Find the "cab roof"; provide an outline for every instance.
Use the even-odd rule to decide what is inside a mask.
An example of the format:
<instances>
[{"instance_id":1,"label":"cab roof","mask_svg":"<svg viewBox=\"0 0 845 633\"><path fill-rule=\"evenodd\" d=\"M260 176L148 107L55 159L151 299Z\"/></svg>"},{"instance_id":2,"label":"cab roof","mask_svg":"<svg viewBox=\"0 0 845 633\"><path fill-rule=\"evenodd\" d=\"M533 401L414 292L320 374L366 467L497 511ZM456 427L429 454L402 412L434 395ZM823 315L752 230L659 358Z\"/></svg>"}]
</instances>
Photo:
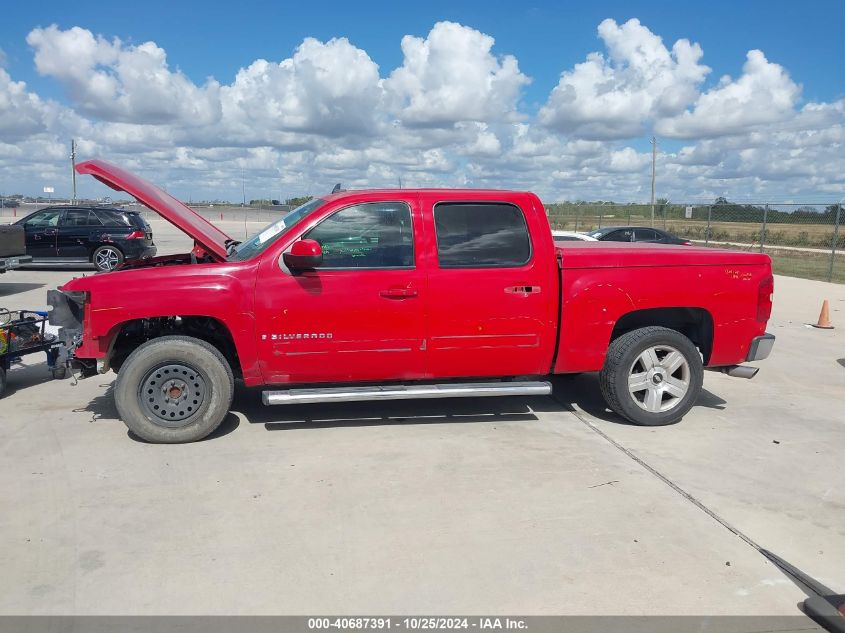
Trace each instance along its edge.
<instances>
[{"instance_id":1,"label":"cab roof","mask_svg":"<svg viewBox=\"0 0 845 633\"><path fill-rule=\"evenodd\" d=\"M399 198L412 197L418 197L437 198L453 200L488 200L530 195L531 192L501 189L464 189L442 188L387 188L383 189L366 189L346 190L326 195L318 196L329 203L347 198L370 197L381 197L394 196Z\"/></svg>"}]
</instances>

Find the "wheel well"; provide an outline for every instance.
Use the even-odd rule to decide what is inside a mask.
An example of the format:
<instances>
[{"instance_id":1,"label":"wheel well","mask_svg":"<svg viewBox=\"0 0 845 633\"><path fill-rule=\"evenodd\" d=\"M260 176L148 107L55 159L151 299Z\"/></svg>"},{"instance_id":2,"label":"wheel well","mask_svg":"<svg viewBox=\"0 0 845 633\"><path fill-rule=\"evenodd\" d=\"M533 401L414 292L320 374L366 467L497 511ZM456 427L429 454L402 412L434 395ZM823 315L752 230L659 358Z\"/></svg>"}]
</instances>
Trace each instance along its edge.
<instances>
[{"instance_id":1,"label":"wheel well","mask_svg":"<svg viewBox=\"0 0 845 633\"><path fill-rule=\"evenodd\" d=\"M197 316L166 316L132 320L123 323L115 337L109 357L109 366L118 373L124 361L137 347L150 340L167 335L184 335L203 340L217 348L228 362L234 375L239 378L242 374L236 346L229 330L225 324L219 320L211 317Z\"/></svg>"},{"instance_id":2,"label":"wheel well","mask_svg":"<svg viewBox=\"0 0 845 633\"><path fill-rule=\"evenodd\" d=\"M122 254L125 254L122 248L116 244L110 243L97 243L90 249L89 256L89 261L93 262L95 253L98 249L102 247L107 246L111 247L117 250Z\"/></svg>"},{"instance_id":3,"label":"wheel well","mask_svg":"<svg viewBox=\"0 0 845 633\"><path fill-rule=\"evenodd\" d=\"M658 308L638 310L623 315L616 323L611 335L611 341L630 331L649 326L661 326L675 330L683 334L693 342L701 351L705 365L709 362L713 341L713 319L707 310L700 308L677 307L673 308Z\"/></svg>"}]
</instances>

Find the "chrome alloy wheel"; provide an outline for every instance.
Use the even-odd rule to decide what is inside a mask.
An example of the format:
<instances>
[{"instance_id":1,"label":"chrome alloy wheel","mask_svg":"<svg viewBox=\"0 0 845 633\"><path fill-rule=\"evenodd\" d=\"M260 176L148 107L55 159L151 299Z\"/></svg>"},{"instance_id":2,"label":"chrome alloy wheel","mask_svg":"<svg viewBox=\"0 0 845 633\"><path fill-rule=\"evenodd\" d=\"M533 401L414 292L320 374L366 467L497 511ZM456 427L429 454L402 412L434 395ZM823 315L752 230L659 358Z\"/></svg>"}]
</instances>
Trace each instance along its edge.
<instances>
[{"instance_id":1,"label":"chrome alloy wheel","mask_svg":"<svg viewBox=\"0 0 845 633\"><path fill-rule=\"evenodd\" d=\"M207 389L205 380L201 374L191 367L180 364L167 364L151 370L142 381L138 394L140 403L145 412L153 422L161 426L173 428L184 426L202 404L206 396Z\"/></svg>"},{"instance_id":2,"label":"chrome alloy wheel","mask_svg":"<svg viewBox=\"0 0 845 633\"><path fill-rule=\"evenodd\" d=\"M656 413L668 411L680 403L689 391L691 376L690 366L683 354L673 347L666 345L656 345L645 350L639 355L630 368L628 378L628 389L634 402L641 408L649 412Z\"/></svg>"},{"instance_id":3,"label":"chrome alloy wheel","mask_svg":"<svg viewBox=\"0 0 845 633\"><path fill-rule=\"evenodd\" d=\"M120 255L114 248L103 248L95 255L95 264L98 269L110 271L116 268L120 261Z\"/></svg>"}]
</instances>

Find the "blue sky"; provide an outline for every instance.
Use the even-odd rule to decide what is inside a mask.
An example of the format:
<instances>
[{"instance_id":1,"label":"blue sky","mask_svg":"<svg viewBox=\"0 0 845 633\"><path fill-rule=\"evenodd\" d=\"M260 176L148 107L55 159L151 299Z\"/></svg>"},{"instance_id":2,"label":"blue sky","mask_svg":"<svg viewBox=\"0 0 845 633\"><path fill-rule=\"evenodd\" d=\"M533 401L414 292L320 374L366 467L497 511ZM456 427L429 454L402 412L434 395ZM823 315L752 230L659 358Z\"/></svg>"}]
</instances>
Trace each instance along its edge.
<instances>
[{"instance_id":1,"label":"blue sky","mask_svg":"<svg viewBox=\"0 0 845 633\"><path fill-rule=\"evenodd\" d=\"M586 52L597 49L596 25L607 17L623 22L634 16L668 42L687 37L700 43L705 51L705 62L715 70L711 81L724 74L738 74L747 49L761 48L770 60L786 66L803 85L805 99L831 100L845 96L845 55L841 46L845 32L845 1L796 2L792 1L629 2L621 1L587 2L440 1L412 2L248 2L145 0L142 9L129 9L125 3L39 1L37 9L27 2L6 3L0 48L6 52L8 69L44 94L61 95L58 87L37 77L25 39L31 28L56 24L64 28L79 25L102 34L137 43L153 39L185 73L198 83L211 74L222 81L233 76L241 66L256 58L279 59L289 56L305 36L326 40L344 35L367 52L385 70L401 64L400 38L406 34L425 35L437 20L458 21L495 37L497 52L517 55L521 69L535 79L526 91L526 105L535 108L555 85L561 70L582 60Z\"/></svg>"},{"instance_id":2,"label":"blue sky","mask_svg":"<svg viewBox=\"0 0 845 633\"><path fill-rule=\"evenodd\" d=\"M41 131L61 138L64 133L91 134L90 147L116 155L127 152L136 157L161 149L161 137L170 133L169 151L185 150L194 157L213 140L181 139L186 124L176 113L168 120L146 118L139 110L115 112L95 103L71 71L38 69L33 57L39 47L26 42L33 30L57 25L59 34L77 26L109 42L118 37L125 52L150 40L166 53L168 73L179 71L201 90L211 76L222 86L233 85L238 71L263 58L275 64L292 57L307 37L323 42L344 37L378 66L378 77L384 81L406 60L401 38L410 35L426 42L436 23L452 22L495 39L489 56L500 63L509 55L516 59L521 76L510 85L511 96L462 120L453 114L412 121L401 107L386 108L383 123L395 118L414 135L420 125L492 133L501 153L512 147L515 121L526 123L534 135L554 137L560 151L580 156L572 143L601 141L606 152L634 151L618 158L629 169L641 169L640 154L648 151L648 133L661 130L661 150L675 157L678 164L708 165L714 168L707 180L694 181L678 171L673 192L687 197L708 196L720 189L740 195L808 196L817 192L773 174L758 173L729 156L714 166L714 153L758 148L751 135L765 124L806 131L806 104L824 104L826 115L815 124L821 128L841 125L840 103L845 95L842 42L845 25L845 2L671 2L531 3L497 2L355 3L187 2L146 0L140 8L121 3L47 1L36 4L6 3L2 10L2 65L12 82L25 82L27 92L85 119ZM670 50L675 41L686 39L702 48L699 64L711 70L675 89L667 79L665 100L693 84L696 92L671 112L672 122L657 123L666 114L659 103L632 122L613 121L613 129L597 132L588 115L551 99L563 72L570 72L593 52L609 58L608 45L596 30L608 18L621 26L633 17ZM758 120L748 116L748 127L714 130L712 124L676 122L685 109L699 119L697 98L719 87L721 76L739 82L749 50L761 50L768 68L781 68L791 85L780 91L788 101L777 114ZM276 153L281 168L297 148L319 153L325 138L340 138L343 151L360 152L377 147L378 124L368 128L371 141L362 140L357 112L331 121L332 132L279 125L280 136L246 142L252 155L232 149L232 158L253 169L256 184L270 176L272 159L256 157L263 146ZM421 173L420 184L454 184L438 175L465 169L464 181L486 185L500 177L491 152L474 154L432 136L417 141L420 152L443 151L428 162L444 159L452 168L426 172L426 163L409 167L408 181ZM618 170L599 175L581 169L580 179L571 166L534 186L550 197L601 196L603 184ZM115 150L114 134L122 124L149 126L134 132L139 143L145 129L159 138L157 146ZM372 152L347 176L366 184L395 177L389 169L372 169ZM644 190L638 185L606 188L619 195L642 197ZM627 82L626 60L616 61L614 81ZM293 189L311 187L310 177L286 183ZM825 151L842 152L838 136L825 145ZM825 190L837 188L842 182L823 177ZM415 96L409 87L399 95L409 104ZM226 187L208 181L209 195ZM501 184L532 185L530 178ZM124 82L114 94L127 94L130 88ZM152 158L141 166L157 173ZM296 164L316 169L312 158ZM4 139L21 145L20 133ZM302 99L321 99L304 89ZM513 111L498 117L496 106ZM72 68L75 57L69 54L64 63ZM731 94L712 96L726 102ZM760 188L761 177L773 186ZM692 160L693 152L709 158ZM760 109L749 101L744 107Z\"/></svg>"}]
</instances>

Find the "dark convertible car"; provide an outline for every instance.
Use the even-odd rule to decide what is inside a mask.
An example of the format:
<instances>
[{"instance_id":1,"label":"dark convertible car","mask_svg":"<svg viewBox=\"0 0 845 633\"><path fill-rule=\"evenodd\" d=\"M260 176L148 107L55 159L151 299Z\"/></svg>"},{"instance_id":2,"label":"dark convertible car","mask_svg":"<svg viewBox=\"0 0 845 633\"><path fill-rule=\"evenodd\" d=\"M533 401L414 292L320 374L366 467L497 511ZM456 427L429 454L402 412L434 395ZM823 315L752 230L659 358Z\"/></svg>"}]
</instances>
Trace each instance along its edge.
<instances>
[{"instance_id":1,"label":"dark convertible car","mask_svg":"<svg viewBox=\"0 0 845 633\"><path fill-rule=\"evenodd\" d=\"M126 261L155 257L156 249L151 228L138 212L105 207L53 206L38 210L15 223L25 228L26 252L34 259L30 265L51 265L91 263L100 271L113 270Z\"/></svg>"}]
</instances>

